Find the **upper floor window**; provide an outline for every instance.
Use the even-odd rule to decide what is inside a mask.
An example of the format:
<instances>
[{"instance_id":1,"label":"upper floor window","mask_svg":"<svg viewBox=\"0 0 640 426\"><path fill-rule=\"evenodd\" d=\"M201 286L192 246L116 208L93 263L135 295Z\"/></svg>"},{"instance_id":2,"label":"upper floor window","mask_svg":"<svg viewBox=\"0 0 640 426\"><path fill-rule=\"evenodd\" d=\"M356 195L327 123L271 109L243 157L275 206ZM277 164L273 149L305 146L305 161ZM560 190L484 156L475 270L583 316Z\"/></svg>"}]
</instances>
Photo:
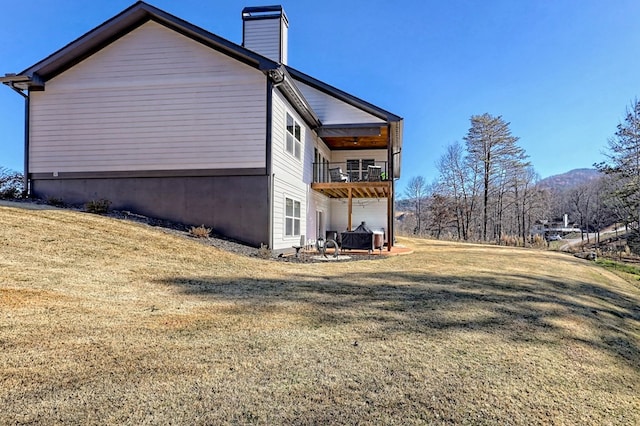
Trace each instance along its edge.
<instances>
[{"instance_id":1,"label":"upper floor window","mask_svg":"<svg viewBox=\"0 0 640 426\"><path fill-rule=\"evenodd\" d=\"M375 159L349 159L346 163L347 172L349 176L350 181L355 182L365 180L367 180L367 174L368 166L375 166Z\"/></svg>"},{"instance_id":2,"label":"upper floor window","mask_svg":"<svg viewBox=\"0 0 640 426\"><path fill-rule=\"evenodd\" d=\"M299 123L294 119L295 118L288 113L286 115L286 126L287 130L286 137L286 151L295 156L296 158L301 159L301 149L302 145L301 140L301 127Z\"/></svg>"}]
</instances>

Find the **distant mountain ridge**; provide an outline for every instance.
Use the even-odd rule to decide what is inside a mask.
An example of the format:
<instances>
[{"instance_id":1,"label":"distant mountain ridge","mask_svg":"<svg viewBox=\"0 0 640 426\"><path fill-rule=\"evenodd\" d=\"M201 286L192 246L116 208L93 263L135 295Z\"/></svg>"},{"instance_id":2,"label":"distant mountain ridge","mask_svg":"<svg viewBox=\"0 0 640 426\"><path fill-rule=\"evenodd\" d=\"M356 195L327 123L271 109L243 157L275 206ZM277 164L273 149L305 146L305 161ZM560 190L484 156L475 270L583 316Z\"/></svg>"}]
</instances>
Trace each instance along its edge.
<instances>
[{"instance_id":1,"label":"distant mountain ridge","mask_svg":"<svg viewBox=\"0 0 640 426\"><path fill-rule=\"evenodd\" d=\"M558 190L563 190L572 188L592 181L598 179L602 175L598 170L591 168L582 168L580 169L575 169L561 174L550 176L539 181L538 186L542 188Z\"/></svg>"}]
</instances>

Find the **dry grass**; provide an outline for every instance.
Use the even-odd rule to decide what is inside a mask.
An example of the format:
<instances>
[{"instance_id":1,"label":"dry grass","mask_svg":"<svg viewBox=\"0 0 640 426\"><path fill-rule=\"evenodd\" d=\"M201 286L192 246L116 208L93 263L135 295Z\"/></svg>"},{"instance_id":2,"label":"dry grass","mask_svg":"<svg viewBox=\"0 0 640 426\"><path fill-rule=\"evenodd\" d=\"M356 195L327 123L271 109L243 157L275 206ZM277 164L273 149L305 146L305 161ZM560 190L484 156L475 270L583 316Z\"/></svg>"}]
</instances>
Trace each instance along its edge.
<instances>
[{"instance_id":1,"label":"dry grass","mask_svg":"<svg viewBox=\"0 0 640 426\"><path fill-rule=\"evenodd\" d=\"M304 264L240 257L144 226L88 214L52 209L0 208L0 424L40 423L91 424L431 424L640 424L640 287L587 262L553 252L412 240L401 241L414 247L415 254L379 260L334 264Z\"/></svg>"}]
</instances>

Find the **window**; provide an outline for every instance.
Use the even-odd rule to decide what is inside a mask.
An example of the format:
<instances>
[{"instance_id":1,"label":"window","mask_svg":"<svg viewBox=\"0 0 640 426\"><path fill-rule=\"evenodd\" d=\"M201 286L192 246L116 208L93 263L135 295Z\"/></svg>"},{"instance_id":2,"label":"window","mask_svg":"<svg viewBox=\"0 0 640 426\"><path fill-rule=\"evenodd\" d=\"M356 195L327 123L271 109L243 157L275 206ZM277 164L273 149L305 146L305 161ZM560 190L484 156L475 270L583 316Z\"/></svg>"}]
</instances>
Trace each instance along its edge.
<instances>
[{"instance_id":1,"label":"window","mask_svg":"<svg viewBox=\"0 0 640 426\"><path fill-rule=\"evenodd\" d=\"M300 202L286 197L285 218L285 236L300 236L300 225L301 211Z\"/></svg>"},{"instance_id":2,"label":"window","mask_svg":"<svg viewBox=\"0 0 640 426\"><path fill-rule=\"evenodd\" d=\"M349 175L349 181L354 182L356 182L360 180L360 160L347 160L346 166L347 170L347 174Z\"/></svg>"},{"instance_id":3,"label":"window","mask_svg":"<svg viewBox=\"0 0 640 426\"><path fill-rule=\"evenodd\" d=\"M286 151L293 155L300 160L301 156L301 127L299 123L288 113L286 115L286 125L287 129L286 140Z\"/></svg>"},{"instance_id":4,"label":"window","mask_svg":"<svg viewBox=\"0 0 640 426\"><path fill-rule=\"evenodd\" d=\"M314 148L314 182L326 182L329 180L329 176L328 169L329 165L328 161L317 148Z\"/></svg>"},{"instance_id":5,"label":"window","mask_svg":"<svg viewBox=\"0 0 640 426\"><path fill-rule=\"evenodd\" d=\"M347 172L349 176L351 182L356 182L362 180L367 180L367 176L368 166L375 166L375 159L353 159L351 160L347 160L346 167L347 165Z\"/></svg>"},{"instance_id":6,"label":"window","mask_svg":"<svg viewBox=\"0 0 640 426\"><path fill-rule=\"evenodd\" d=\"M361 169L363 173L363 174L368 172L368 166L375 166L375 160L371 159L362 159L361 162Z\"/></svg>"}]
</instances>

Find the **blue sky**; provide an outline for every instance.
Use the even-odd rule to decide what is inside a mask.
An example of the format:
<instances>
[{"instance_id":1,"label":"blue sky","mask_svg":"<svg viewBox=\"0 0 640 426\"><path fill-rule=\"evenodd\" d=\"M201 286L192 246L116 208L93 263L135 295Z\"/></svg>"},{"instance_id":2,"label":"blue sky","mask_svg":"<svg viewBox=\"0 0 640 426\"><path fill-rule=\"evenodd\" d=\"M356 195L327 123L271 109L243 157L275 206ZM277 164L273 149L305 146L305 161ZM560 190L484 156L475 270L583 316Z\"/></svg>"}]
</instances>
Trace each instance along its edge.
<instances>
[{"instance_id":1,"label":"blue sky","mask_svg":"<svg viewBox=\"0 0 640 426\"><path fill-rule=\"evenodd\" d=\"M542 177L589 166L602 160L606 142L623 118L626 107L640 95L640 2L636 0L422 0L418 1L342 0L305 1L281 0L289 19L289 65L405 118L402 177L400 191L411 177L421 175L430 181L438 177L435 164L447 145L466 136L471 115L486 113L502 116L511 126L512 133L519 137L535 168ZM22 71L131 5L134 1L32 0L25 9L5 0L0 0L3 12L0 16L0 74ZM206 2L191 0L149 0L151 4L240 45L241 41L241 11L243 7L279 3L275 1L230 0ZM23 99L4 85L0 90L0 166L23 170Z\"/></svg>"}]
</instances>

